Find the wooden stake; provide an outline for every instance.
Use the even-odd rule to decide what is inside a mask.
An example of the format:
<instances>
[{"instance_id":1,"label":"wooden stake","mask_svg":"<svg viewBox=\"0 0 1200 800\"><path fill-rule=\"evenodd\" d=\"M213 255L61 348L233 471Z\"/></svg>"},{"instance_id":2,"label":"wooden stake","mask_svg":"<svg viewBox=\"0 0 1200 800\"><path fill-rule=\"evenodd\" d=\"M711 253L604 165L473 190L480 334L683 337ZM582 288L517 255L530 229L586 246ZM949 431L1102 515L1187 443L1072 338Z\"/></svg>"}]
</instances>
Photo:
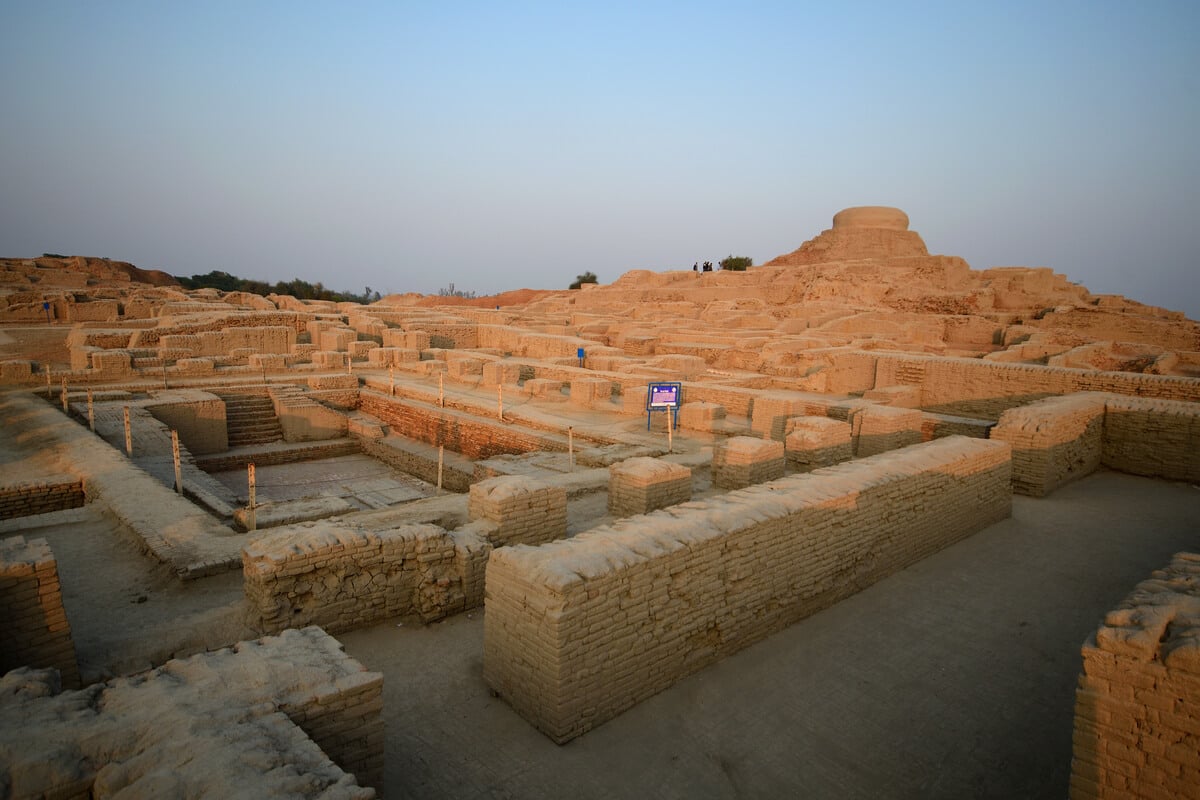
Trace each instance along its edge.
<instances>
[{"instance_id":1,"label":"wooden stake","mask_svg":"<svg viewBox=\"0 0 1200 800\"><path fill-rule=\"evenodd\" d=\"M389 367L390 393L391 396L395 396L395 384L394 367Z\"/></svg>"},{"instance_id":2,"label":"wooden stake","mask_svg":"<svg viewBox=\"0 0 1200 800\"><path fill-rule=\"evenodd\" d=\"M49 364L46 364L45 367L46 383L47 399L50 399L52 396L52 390L50 368Z\"/></svg>"},{"instance_id":3,"label":"wooden stake","mask_svg":"<svg viewBox=\"0 0 1200 800\"><path fill-rule=\"evenodd\" d=\"M172 451L175 480L175 489L178 494L183 494L180 448L178 434L176 430L172 430L171 435Z\"/></svg>"},{"instance_id":4,"label":"wooden stake","mask_svg":"<svg viewBox=\"0 0 1200 800\"><path fill-rule=\"evenodd\" d=\"M575 462L573 448L573 426L568 426L568 439L569 461L569 471L573 471Z\"/></svg>"},{"instance_id":5,"label":"wooden stake","mask_svg":"<svg viewBox=\"0 0 1200 800\"><path fill-rule=\"evenodd\" d=\"M444 376L439 372L439 407L444 407L445 404L444 399Z\"/></svg>"},{"instance_id":6,"label":"wooden stake","mask_svg":"<svg viewBox=\"0 0 1200 800\"><path fill-rule=\"evenodd\" d=\"M95 431L95 423L93 397L93 390L88 387L87 394L87 409L89 428L94 434Z\"/></svg>"},{"instance_id":7,"label":"wooden stake","mask_svg":"<svg viewBox=\"0 0 1200 800\"><path fill-rule=\"evenodd\" d=\"M248 502L247 531L256 531L256 484L255 465L252 463L248 463Z\"/></svg>"},{"instance_id":8,"label":"wooden stake","mask_svg":"<svg viewBox=\"0 0 1200 800\"><path fill-rule=\"evenodd\" d=\"M443 480L444 446L439 445L438 469L437 476L437 492L440 496L442 490Z\"/></svg>"},{"instance_id":9,"label":"wooden stake","mask_svg":"<svg viewBox=\"0 0 1200 800\"><path fill-rule=\"evenodd\" d=\"M133 447L131 431L130 414L130 408L127 404L123 409L123 414L125 441L127 456L132 459L133 451Z\"/></svg>"},{"instance_id":10,"label":"wooden stake","mask_svg":"<svg viewBox=\"0 0 1200 800\"><path fill-rule=\"evenodd\" d=\"M502 384L498 384L497 388L498 392L498 418L500 421L504 421L503 412L503 399Z\"/></svg>"},{"instance_id":11,"label":"wooden stake","mask_svg":"<svg viewBox=\"0 0 1200 800\"><path fill-rule=\"evenodd\" d=\"M69 414L69 408L67 382L66 378L62 379L61 394L61 400L64 413Z\"/></svg>"}]
</instances>

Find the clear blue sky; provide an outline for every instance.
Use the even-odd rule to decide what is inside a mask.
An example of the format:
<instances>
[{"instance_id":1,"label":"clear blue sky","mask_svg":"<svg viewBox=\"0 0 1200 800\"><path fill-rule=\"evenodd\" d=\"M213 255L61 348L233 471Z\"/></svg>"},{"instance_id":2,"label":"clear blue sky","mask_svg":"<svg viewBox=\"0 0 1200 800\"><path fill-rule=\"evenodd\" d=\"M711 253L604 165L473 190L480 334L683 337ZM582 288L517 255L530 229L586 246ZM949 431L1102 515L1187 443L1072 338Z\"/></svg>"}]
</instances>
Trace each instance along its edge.
<instances>
[{"instance_id":1,"label":"clear blue sky","mask_svg":"<svg viewBox=\"0 0 1200 800\"><path fill-rule=\"evenodd\" d=\"M450 283L482 294L519 287L562 288L587 269L607 283L631 268L682 268L735 253L763 262L820 233L843 206L877 204L903 207L933 252L964 256L976 269L1006 265L1049 266L1097 292L1112 292L1200 315L1200 2L815 3L468 3L0 2L0 256L29 256L49 252L106 256L185 275L217 269L273 282L298 277L339 289L434 292Z\"/></svg>"}]
</instances>

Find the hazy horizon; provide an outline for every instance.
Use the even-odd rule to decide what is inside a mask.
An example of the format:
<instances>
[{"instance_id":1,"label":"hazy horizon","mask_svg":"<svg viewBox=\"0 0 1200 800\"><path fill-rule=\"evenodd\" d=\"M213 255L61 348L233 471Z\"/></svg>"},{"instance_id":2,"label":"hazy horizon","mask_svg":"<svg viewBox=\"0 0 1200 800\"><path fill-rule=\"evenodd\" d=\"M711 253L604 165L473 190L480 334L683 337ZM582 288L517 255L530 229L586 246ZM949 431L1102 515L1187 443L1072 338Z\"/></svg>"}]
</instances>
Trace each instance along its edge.
<instances>
[{"instance_id":1,"label":"hazy horizon","mask_svg":"<svg viewBox=\"0 0 1200 800\"><path fill-rule=\"evenodd\" d=\"M904 208L932 253L962 256L973 267L1047 266L1098 294L1116 294L1200 317L1200 155L1191 139L1200 122L1200 51L1193 43L1200 7L1190 3L855 4L851 6L753 3L736 8L707 3L436 5L366 3L334 8L305 3L8 3L1 5L0 103L8 119L0 148L0 256L33 257L45 252L108 257L183 276L218 270L271 283L299 278L338 290L435 293L449 284L483 295L518 288L562 289L587 270L607 284L631 269L689 269L693 262L744 254L761 264L827 229L836 211L859 204Z\"/></svg>"}]
</instances>

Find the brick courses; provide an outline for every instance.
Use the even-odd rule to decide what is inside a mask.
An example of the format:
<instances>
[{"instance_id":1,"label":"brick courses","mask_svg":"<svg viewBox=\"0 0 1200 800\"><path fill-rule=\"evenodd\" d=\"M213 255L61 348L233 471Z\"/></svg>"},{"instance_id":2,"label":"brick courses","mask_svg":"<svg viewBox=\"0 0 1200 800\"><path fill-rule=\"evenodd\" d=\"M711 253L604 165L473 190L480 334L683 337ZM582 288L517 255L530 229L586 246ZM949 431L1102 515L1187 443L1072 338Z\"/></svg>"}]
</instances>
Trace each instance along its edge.
<instances>
[{"instance_id":1,"label":"brick courses","mask_svg":"<svg viewBox=\"0 0 1200 800\"><path fill-rule=\"evenodd\" d=\"M636 457L612 465L609 469L610 475L607 501L609 514L618 517L626 517L646 513L690 500L692 492L692 472L687 466L648 457Z\"/></svg>"},{"instance_id":2,"label":"brick courses","mask_svg":"<svg viewBox=\"0 0 1200 800\"><path fill-rule=\"evenodd\" d=\"M0 675L21 666L58 669L63 685L69 688L79 688L80 680L72 634L63 606L56 560L45 538L26 541L22 535L0 539L0 623Z\"/></svg>"},{"instance_id":3,"label":"brick courses","mask_svg":"<svg viewBox=\"0 0 1200 800\"><path fill-rule=\"evenodd\" d=\"M1076 694L1070 797L1075 798L1122 798L1154 800L1194 800L1200 797L1200 553L1178 553L1166 568L1155 572L1108 615L1082 648L1083 666Z\"/></svg>"},{"instance_id":4,"label":"brick courses","mask_svg":"<svg viewBox=\"0 0 1200 800\"><path fill-rule=\"evenodd\" d=\"M492 551L487 571L484 678L519 713L556 742L563 743L698 670L1010 514L1010 448L1004 443L952 437L886 455L852 462L632 518L539 547L498 548Z\"/></svg>"}]
</instances>

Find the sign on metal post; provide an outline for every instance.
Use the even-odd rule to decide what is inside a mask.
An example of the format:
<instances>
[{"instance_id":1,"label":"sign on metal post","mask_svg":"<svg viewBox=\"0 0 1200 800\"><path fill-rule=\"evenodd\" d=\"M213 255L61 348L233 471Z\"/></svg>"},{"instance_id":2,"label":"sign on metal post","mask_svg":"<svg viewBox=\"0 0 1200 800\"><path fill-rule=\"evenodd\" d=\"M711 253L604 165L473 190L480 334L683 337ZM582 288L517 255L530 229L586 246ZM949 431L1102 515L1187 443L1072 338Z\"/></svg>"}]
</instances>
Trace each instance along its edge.
<instances>
[{"instance_id":1,"label":"sign on metal post","mask_svg":"<svg viewBox=\"0 0 1200 800\"><path fill-rule=\"evenodd\" d=\"M668 413L668 427L678 427L678 411L682 401L682 388L680 382L653 382L648 384L646 408L647 412L647 431L651 425L651 414L656 411L664 411Z\"/></svg>"},{"instance_id":2,"label":"sign on metal post","mask_svg":"<svg viewBox=\"0 0 1200 800\"><path fill-rule=\"evenodd\" d=\"M577 356L581 369L584 365L585 357L585 348L577 348Z\"/></svg>"}]
</instances>

